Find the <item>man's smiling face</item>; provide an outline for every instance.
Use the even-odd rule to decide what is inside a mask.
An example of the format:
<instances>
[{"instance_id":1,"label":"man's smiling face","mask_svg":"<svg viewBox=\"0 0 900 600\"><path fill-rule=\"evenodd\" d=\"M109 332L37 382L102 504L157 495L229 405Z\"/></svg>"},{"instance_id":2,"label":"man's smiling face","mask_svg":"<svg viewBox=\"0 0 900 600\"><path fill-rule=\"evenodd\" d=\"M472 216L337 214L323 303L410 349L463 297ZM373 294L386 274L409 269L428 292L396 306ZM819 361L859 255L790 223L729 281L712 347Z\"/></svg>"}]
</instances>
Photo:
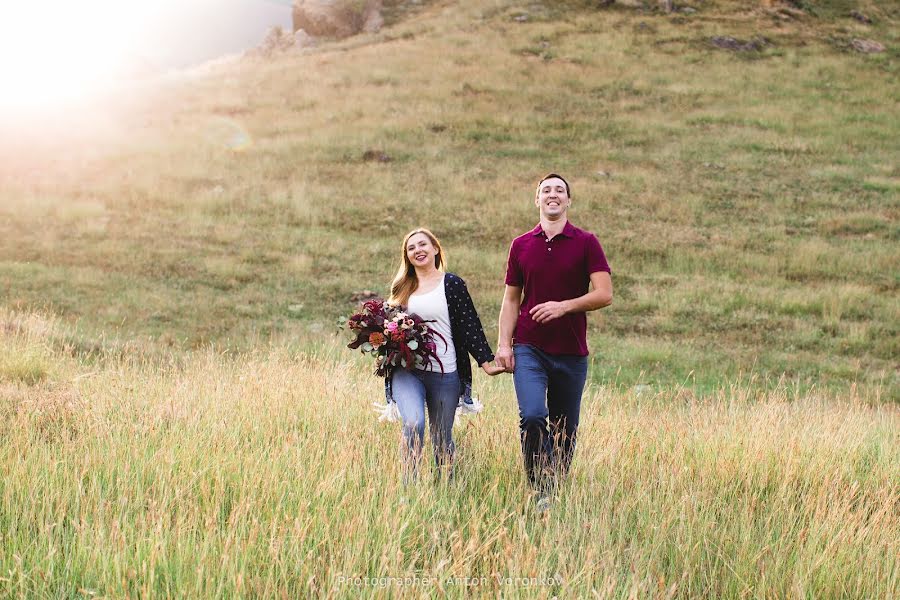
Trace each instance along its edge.
<instances>
[{"instance_id":1,"label":"man's smiling face","mask_svg":"<svg viewBox=\"0 0 900 600\"><path fill-rule=\"evenodd\" d=\"M536 206L540 209L541 216L551 220L556 220L564 216L571 201L569 197L566 183L560 178L552 177L541 182L538 188L535 201Z\"/></svg>"}]
</instances>

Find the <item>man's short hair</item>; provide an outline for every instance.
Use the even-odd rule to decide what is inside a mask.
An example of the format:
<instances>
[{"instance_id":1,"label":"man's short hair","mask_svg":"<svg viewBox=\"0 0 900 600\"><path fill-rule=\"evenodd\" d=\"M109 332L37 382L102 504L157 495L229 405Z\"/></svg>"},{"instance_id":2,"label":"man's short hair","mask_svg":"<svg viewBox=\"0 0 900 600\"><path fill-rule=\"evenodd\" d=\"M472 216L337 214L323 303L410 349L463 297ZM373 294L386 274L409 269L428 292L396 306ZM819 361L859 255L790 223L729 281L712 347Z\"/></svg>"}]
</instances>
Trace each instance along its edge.
<instances>
[{"instance_id":1,"label":"man's short hair","mask_svg":"<svg viewBox=\"0 0 900 600\"><path fill-rule=\"evenodd\" d=\"M568 198L571 198L571 194L570 187L567 181L560 175L555 173L551 173L544 176L539 182L537 188L539 193L541 186L543 182L549 179L557 178L563 181L565 185Z\"/></svg>"}]
</instances>

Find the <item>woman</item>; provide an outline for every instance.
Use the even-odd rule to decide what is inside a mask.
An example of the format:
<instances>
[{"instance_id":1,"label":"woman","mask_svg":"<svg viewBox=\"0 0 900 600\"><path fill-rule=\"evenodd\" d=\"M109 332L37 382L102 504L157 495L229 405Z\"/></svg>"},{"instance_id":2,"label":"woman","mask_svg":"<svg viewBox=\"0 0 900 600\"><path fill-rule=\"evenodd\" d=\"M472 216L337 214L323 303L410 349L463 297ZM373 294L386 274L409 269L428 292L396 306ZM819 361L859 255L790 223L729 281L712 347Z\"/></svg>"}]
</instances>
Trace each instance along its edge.
<instances>
[{"instance_id":1,"label":"woman","mask_svg":"<svg viewBox=\"0 0 900 600\"><path fill-rule=\"evenodd\" d=\"M451 466L454 449L452 429L458 402L471 396L472 371L469 361L470 353L487 375L496 375L505 371L492 363L494 358L464 281L456 275L445 272L446 259L439 240L428 229L418 228L406 235L402 245L400 266L392 283L389 304L406 306L406 311L435 322L428 324L446 340L435 336L439 364L428 364L415 370L395 369L386 382L386 399L395 401L403 423L401 440L405 476L414 477L424 438L425 412L427 408L431 436L437 467Z\"/></svg>"}]
</instances>

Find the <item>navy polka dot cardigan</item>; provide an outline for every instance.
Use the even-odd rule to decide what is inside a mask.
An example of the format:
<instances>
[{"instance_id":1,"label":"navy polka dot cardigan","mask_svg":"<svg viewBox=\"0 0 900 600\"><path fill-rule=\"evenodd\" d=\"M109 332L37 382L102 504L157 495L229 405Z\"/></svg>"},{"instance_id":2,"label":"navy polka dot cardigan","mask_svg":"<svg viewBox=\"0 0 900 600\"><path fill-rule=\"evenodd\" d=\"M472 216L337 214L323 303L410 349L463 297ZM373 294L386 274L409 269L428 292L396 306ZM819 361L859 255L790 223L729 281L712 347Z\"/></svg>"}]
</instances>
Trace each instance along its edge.
<instances>
[{"instance_id":1,"label":"navy polka dot cardigan","mask_svg":"<svg viewBox=\"0 0 900 600\"><path fill-rule=\"evenodd\" d=\"M457 359L457 369L461 384L461 398L466 399L471 398L472 388L472 372L469 355L475 358L477 366L495 359L487 340L477 312L464 280L452 273L445 273L444 284L453 341ZM392 402L391 377L385 377L385 393L388 403Z\"/></svg>"}]
</instances>

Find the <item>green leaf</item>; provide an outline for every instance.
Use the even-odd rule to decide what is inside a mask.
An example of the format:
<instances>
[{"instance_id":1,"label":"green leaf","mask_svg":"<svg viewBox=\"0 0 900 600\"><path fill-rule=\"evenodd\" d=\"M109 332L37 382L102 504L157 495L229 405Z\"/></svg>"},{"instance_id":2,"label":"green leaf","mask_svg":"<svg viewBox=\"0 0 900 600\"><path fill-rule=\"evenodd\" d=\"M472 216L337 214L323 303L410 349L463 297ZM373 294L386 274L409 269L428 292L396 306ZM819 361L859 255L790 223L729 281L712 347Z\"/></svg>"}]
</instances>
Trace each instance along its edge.
<instances>
[{"instance_id":1,"label":"green leaf","mask_svg":"<svg viewBox=\"0 0 900 600\"><path fill-rule=\"evenodd\" d=\"M372 344L369 342L364 342L366 343L362 344L361 349L364 352L370 352L374 349L373 348Z\"/></svg>"},{"instance_id":2,"label":"green leaf","mask_svg":"<svg viewBox=\"0 0 900 600\"><path fill-rule=\"evenodd\" d=\"M418 342L415 340L410 340L407 344L408 348L411 350L416 350L418 347Z\"/></svg>"}]
</instances>

